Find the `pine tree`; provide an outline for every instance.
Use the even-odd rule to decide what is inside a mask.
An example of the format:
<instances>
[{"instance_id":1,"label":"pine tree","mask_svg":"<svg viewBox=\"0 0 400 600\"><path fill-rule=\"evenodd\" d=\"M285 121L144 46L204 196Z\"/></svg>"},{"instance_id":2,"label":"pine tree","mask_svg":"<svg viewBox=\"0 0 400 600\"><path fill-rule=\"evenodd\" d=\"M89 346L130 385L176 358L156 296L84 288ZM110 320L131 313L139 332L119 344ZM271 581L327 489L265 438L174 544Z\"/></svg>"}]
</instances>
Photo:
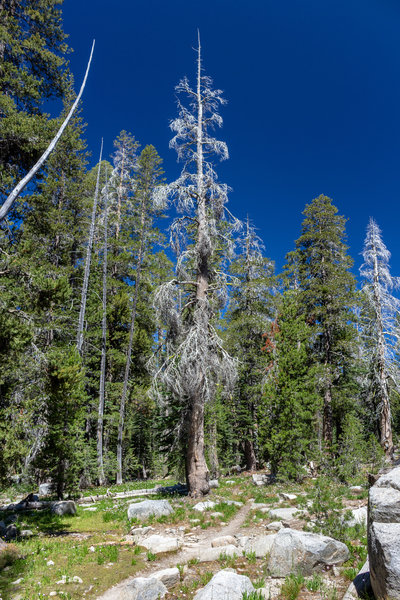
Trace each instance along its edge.
<instances>
[{"instance_id":1,"label":"pine tree","mask_svg":"<svg viewBox=\"0 0 400 600\"><path fill-rule=\"evenodd\" d=\"M310 332L301 309L299 290L287 290L281 299L278 316L273 331L273 337L265 337L272 345L266 345L266 350L273 348L273 359L267 351L267 373L266 384L260 407L261 418L260 441L263 456L270 464L272 473L282 475L299 481L305 474L304 466L315 456L317 447L317 437L316 416L321 403L315 391L315 372L309 352Z\"/></svg>"},{"instance_id":2,"label":"pine tree","mask_svg":"<svg viewBox=\"0 0 400 600\"><path fill-rule=\"evenodd\" d=\"M339 436L342 420L352 398L354 390L353 364L355 331L354 327L355 283L354 278L350 270L352 263L345 244L345 221L328 197L321 195L305 208L301 236L296 242L296 250L288 257L293 283L299 286L301 309L305 320L309 327L311 351L314 365L318 367L315 383L323 399L322 432L323 440L329 445L333 442L334 429Z\"/></svg>"},{"instance_id":3,"label":"pine tree","mask_svg":"<svg viewBox=\"0 0 400 600\"><path fill-rule=\"evenodd\" d=\"M262 391L262 383L265 373L265 359L261 350L263 343L263 336L274 313L272 294L273 288L273 264L261 254L263 249L262 243L247 220L245 234L241 240L242 254L232 262L230 271L234 278L229 309L226 315L227 323L227 350L239 360L237 381L231 401L235 406L237 421L235 434L242 447L247 470L256 470L259 460L257 456L258 436L258 406Z\"/></svg>"}]
</instances>

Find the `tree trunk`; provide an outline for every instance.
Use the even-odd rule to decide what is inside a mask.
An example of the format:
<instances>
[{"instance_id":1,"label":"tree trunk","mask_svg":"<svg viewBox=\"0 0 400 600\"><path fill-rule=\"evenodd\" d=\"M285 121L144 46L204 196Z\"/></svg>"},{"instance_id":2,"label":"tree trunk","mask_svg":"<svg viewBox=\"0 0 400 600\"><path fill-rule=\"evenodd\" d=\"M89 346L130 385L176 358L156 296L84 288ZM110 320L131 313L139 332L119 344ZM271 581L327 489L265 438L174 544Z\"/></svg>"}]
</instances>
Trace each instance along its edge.
<instances>
[{"instance_id":1,"label":"tree trunk","mask_svg":"<svg viewBox=\"0 0 400 600\"><path fill-rule=\"evenodd\" d=\"M106 182L106 189L104 207L104 237L103 268L102 313L102 333L101 356L100 376L99 397L98 419L97 428L97 449L98 479L99 485L104 485L105 481L103 458L103 423L105 399L106 354L107 311L107 264L108 242L108 187Z\"/></svg>"},{"instance_id":2,"label":"tree trunk","mask_svg":"<svg viewBox=\"0 0 400 600\"><path fill-rule=\"evenodd\" d=\"M194 498L207 494L210 490L209 483L209 473L205 459L204 450L204 401L200 393L197 398L193 398L192 402L191 413L189 417L188 444L187 442L186 462L187 482L189 490L190 496Z\"/></svg>"},{"instance_id":3,"label":"tree trunk","mask_svg":"<svg viewBox=\"0 0 400 600\"><path fill-rule=\"evenodd\" d=\"M198 114L197 137L197 216L198 222L196 252L197 256L196 297L196 310L198 314L199 326L208 329L209 325L209 319L207 303L207 295L209 284L209 251L205 193L203 182L203 110L201 92L201 50L199 38L198 53L197 94L197 110ZM208 493L210 489L209 484L209 473L205 459L204 450L204 394L205 382L203 378L192 394L190 401L189 432L186 462L188 488L191 497L197 497Z\"/></svg>"},{"instance_id":4,"label":"tree trunk","mask_svg":"<svg viewBox=\"0 0 400 600\"><path fill-rule=\"evenodd\" d=\"M219 475L219 464L217 448L217 421L214 409L210 417L211 419L209 431L210 444L208 453L209 457L210 469L210 475L212 479L218 479Z\"/></svg>"},{"instance_id":5,"label":"tree trunk","mask_svg":"<svg viewBox=\"0 0 400 600\"><path fill-rule=\"evenodd\" d=\"M92 214L87 248L83 283L82 287L79 319L78 323L77 342L77 348L79 353L82 354L83 337L83 333L85 316L87 297L88 286L91 262L91 257L94 235L97 204L102 156L103 144L103 140L102 138L98 169L97 174L95 191L92 210Z\"/></svg>"},{"instance_id":6,"label":"tree trunk","mask_svg":"<svg viewBox=\"0 0 400 600\"><path fill-rule=\"evenodd\" d=\"M257 461L255 452L254 443L252 438L253 430L248 430L248 436L245 440L244 455L245 453L246 470L251 471L257 471Z\"/></svg>"},{"instance_id":7,"label":"tree trunk","mask_svg":"<svg viewBox=\"0 0 400 600\"><path fill-rule=\"evenodd\" d=\"M123 434L125 418L125 410L129 379L133 341L137 309L137 304L139 292L142 265L144 257L145 247L146 219L146 206L144 197L142 202L141 211L141 223L140 246L137 264L134 300L132 310L130 331L123 386L120 408L120 413L117 444L117 472L116 483L121 485L123 481L122 474L122 450Z\"/></svg>"},{"instance_id":8,"label":"tree trunk","mask_svg":"<svg viewBox=\"0 0 400 600\"><path fill-rule=\"evenodd\" d=\"M378 335L378 361L377 365L379 385L379 393L378 398L379 402L378 407L380 411L379 419L380 429L380 443L386 455L391 457L393 453L393 445L391 421L391 411L387 381L385 357L385 342L383 322L381 302L379 292L379 273L376 248L374 244L374 280L373 291L374 301L377 323L376 323Z\"/></svg>"}]
</instances>

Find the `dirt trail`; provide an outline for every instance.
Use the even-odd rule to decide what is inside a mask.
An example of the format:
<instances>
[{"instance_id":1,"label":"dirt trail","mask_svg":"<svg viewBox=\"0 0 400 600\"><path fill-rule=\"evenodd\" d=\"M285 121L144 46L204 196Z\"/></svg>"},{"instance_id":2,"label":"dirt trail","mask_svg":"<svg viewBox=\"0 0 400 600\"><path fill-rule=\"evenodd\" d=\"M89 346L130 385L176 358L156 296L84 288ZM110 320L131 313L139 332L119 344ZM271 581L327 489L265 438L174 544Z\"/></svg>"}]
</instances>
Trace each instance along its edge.
<instances>
[{"instance_id":1,"label":"dirt trail","mask_svg":"<svg viewBox=\"0 0 400 600\"><path fill-rule=\"evenodd\" d=\"M185 547L175 553L166 554L155 561L146 564L145 568L135 573L135 575L122 581L108 590L102 595L97 598L97 600L110 600L118 597L118 592L122 592L127 584L135 578L143 576L148 577L154 572L164 569L174 567L178 564L185 564L193 555L193 550L203 550L211 547L211 542L214 538L222 536L232 536L239 533L242 525L251 509L251 503L247 502L243 507L241 507L233 519L225 525L219 527L215 527L205 530L197 529L190 533L199 540L193 547ZM254 528L246 529L246 533L251 534L255 532ZM223 552L223 546L219 549Z\"/></svg>"}]
</instances>

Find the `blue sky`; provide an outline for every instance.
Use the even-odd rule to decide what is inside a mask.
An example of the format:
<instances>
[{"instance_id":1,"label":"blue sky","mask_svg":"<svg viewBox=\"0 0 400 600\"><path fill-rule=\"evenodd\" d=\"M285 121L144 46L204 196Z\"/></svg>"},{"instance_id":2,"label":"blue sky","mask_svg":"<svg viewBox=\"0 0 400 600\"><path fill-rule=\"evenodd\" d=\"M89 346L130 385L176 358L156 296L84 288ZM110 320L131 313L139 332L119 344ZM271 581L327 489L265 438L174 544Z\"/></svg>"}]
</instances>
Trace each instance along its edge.
<instances>
[{"instance_id":1,"label":"blue sky","mask_svg":"<svg viewBox=\"0 0 400 600\"><path fill-rule=\"evenodd\" d=\"M358 271L365 230L370 216L374 217L383 231L383 238L392 254L392 274L400 274L400 247L398 232L400 225L400 3L396 0L207 0L149 0L143 2L92 0L65 0L63 8L64 27L74 52L69 59L79 87L93 37L97 39L94 60L83 100L83 115L88 125L86 134L90 150L97 159L101 135L105 140L105 155L112 153L112 141L123 128L132 132L142 144L154 144L163 159L167 180L175 179L180 169L174 152L167 147L171 136L168 123L176 114L174 87L183 75L194 76L197 27L201 32L205 72L213 78L216 87L223 89L228 103L222 110L224 125L218 136L229 144L230 160L218 166L219 178L233 188L230 198L230 210L243 219L248 213L264 241L267 255L276 261L279 270L300 232L303 206L321 193L329 195L347 219L348 243Z\"/></svg>"}]
</instances>

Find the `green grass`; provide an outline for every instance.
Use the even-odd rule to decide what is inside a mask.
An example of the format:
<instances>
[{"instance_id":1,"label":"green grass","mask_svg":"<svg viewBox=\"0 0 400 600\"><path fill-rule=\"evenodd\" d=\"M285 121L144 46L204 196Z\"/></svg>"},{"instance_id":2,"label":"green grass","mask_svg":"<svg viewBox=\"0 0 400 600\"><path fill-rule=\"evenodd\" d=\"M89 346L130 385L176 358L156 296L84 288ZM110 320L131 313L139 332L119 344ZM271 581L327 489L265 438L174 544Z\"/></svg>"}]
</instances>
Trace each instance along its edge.
<instances>
[{"instance_id":1,"label":"green grass","mask_svg":"<svg viewBox=\"0 0 400 600\"><path fill-rule=\"evenodd\" d=\"M285 580L282 586L280 596L286 600L296 600L304 583L304 576L300 575L291 574L285 578Z\"/></svg>"}]
</instances>

